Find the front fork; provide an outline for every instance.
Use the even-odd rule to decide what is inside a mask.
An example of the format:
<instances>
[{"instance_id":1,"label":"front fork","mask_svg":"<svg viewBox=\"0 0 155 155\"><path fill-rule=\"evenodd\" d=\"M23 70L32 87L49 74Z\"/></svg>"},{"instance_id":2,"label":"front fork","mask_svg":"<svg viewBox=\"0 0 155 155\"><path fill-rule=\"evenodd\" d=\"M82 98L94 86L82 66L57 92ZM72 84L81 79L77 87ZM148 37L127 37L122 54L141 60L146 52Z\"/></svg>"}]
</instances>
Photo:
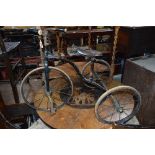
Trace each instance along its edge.
<instances>
[{"instance_id":1,"label":"front fork","mask_svg":"<svg viewBox=\"0 0 155 155\"><path fill-rule=\"evenodd\" d=\"M49 72L48 57L48 53L46 50L45 54L44 67L45 68L44 72L45 78L44 76L45 88L45 92L48 98L48 99L50 106L50 111L51 113L55 113L56 112L56 108L54 108L54 104L53 100L50 95L51 95L52 90L50 90L49 83Z\"/></svg>"},{"instance_id":2,"label":"front fork","mask_svg":"<svg viewBox=\"0 0 155 155\"><path fill-rule=\"evenodd\" d=\"M121 107L119 102L116 97L115 97L112 95L110 95L110 96L112 100L113 105L117 112L122 113L123 111L122 107ZM90 81L93 81L95 77L96 78L98 79L98 78L94 70L94 62L96 61L92 60L92 63L90 65L90 70L89 77ZM106 85L102 83L103 86L107 89Z\"/></svg>"},{"instance_id":3,"label":"front fork","mask_svg":"<svg viewBox=\"0 0 155 155\"><path fill-rule=\"evenodd\" d=\"M98 80L99 84L105 88L106 89L107 89L106 84L105 86L104 82L101 81L97 74L96 72L95 74L94 68L95 70L95 65L94 64L96 60L94 59L89 60L91 61L90 68L89 79L91 82L95 80L96 78Z\"/></svg>"},{"instance_id":4,"label":"front fork","mask_svg":"<svg viewBox=\"0 0 155 155\"><path fill-rule=\"evenodd\" d=\"M122 113L123 111L122 107L121 107L119 102L116 97L115 97L112 95L110 95L110 97L112 101L113 106L116 110L118 113Z\"/></svg>"}]
</instances>

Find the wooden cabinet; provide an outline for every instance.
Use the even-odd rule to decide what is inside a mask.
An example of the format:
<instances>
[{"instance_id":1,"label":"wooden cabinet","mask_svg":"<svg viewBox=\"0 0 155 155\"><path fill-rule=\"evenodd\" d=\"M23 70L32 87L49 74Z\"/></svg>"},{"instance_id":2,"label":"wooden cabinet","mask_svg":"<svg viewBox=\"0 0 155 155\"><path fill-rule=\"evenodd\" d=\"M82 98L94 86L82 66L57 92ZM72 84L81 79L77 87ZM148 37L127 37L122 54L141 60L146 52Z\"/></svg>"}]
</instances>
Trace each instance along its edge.
<instances>
[{"instance_id":1,"label":"wooden cabinet","mask_svg":"<svg viewBox=\"0 0 155 155\"><path fill-rule=\"evenodd\" d=\"M140 57L135 59L128 59L126 62L123 77L123 81L122 79L123 84L129 85L136 88L140 93L142 97L142 105L140 111L137 116L139 120L140 124L149 126L154 125L155 125L155 55L151 56L153 57L145 58L145 59Z\"/></svg>"},{"instance_id":2,"label":"wooden cabinet","mask_svg":"<svg viewBox=\"0 0 155 155\"><path fill-rule=\"evenodd\" d=\"M151 26L153 27L121 27L119 33L118 45L117 46L118 52L126 58L132 58L130 57L140 56L144 54L145 52L154 53L155 53L155 27Z\"/></svg>"}]
</instances>

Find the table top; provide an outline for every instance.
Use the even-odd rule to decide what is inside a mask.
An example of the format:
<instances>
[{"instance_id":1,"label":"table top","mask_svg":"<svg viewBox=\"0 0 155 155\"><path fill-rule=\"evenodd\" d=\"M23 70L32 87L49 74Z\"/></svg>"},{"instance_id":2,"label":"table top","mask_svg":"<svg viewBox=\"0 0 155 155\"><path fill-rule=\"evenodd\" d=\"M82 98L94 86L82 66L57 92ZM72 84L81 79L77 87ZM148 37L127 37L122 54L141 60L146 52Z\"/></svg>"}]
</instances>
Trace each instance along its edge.
<instances>
[{"instance_id":1,"label":"table top","mask_svg":"<svg viewBox=\"0 0 155 155\"><path fill-rule=\"evenodd\" d=\"M155 72L155 54L153 54L149 57L146 57L142 56L140 57L128 59L130 60L134 63L144 68L153 72Z\"/></svg>"},{"instance_id":2,"label":"table top","mask_svg":"<svg viewBox=\"0 0 155 155\"><path fill-rule=\"evenodd\" d=\"M53 128L66 129L82 129L80 128L88 129L92 128L93 129L108 128L112 128L112 125L106 124L104 124L98 121L95 115L95 111L94 107L88 108L80 108L74 107L67 105L66 105L60 109L53 115L50 114L50 113L39 111L37 111L41 119L42 120L48 125ZM78 80L78 78L75 72L72 67L68 64L65 64L59 67L60 68L68 74L71 78L73 82L73 83ZM108 86L109 88L120 85L120 83L116 81L114 81ZM86 63L84 62L77 62L76 64L80 69L81 71L82 66Z\"/></svg>"}]
</instances>

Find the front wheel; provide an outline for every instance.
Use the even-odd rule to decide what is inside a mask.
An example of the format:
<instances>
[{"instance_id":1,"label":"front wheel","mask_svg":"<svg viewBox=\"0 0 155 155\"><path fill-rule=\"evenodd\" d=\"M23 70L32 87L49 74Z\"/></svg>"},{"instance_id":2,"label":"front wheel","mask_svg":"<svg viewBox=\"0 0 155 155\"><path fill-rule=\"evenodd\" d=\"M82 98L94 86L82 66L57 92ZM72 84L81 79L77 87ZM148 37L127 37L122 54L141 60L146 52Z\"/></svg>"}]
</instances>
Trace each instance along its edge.
<instances>
[{"instance_id":1,"label":"front wheel","mask_svg":"<svg viewBox=\"0 0 155 155\"><path fill-rule=\"evenodd\" d=\"M97 118L100 122L105 123L111 124L114 123L119 124L123 124L125 123L135 116L139 110L141 105L141 96L139 92L134 88L129 86L118 86L106 91L104 94L102 94L95 105L95 113Z\"/></svg>"},{"instance_id":2,"label":"front wheel","mask_svg":"<svg viewBox=\"0 0 155 155\"><path fill-rule=\"evenodd\" d=\"M73 84L69 76L63 71L58 68L49 66L49 76L48 80L49 84L49 92L47 92L46 88L45 71L45 67L40 67L33 70L28 73L24 78L21 83L21 87L20 89L23 99L27 105L36 110L47 111L51 112L53 109L51 108L57 109L68 103L71 98L73 94Z\"/></svg>"}]
</instances>

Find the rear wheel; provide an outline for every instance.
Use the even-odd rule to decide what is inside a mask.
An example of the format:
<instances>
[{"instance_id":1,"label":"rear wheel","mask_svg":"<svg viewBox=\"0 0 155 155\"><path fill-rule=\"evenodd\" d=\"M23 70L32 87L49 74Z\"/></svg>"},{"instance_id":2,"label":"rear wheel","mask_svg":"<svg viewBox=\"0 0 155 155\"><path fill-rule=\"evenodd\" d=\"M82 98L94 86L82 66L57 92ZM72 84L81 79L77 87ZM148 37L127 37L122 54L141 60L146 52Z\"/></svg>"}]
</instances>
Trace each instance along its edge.
<instances>
[{"instance_id":1,"label":"rear wheel","mask_svg":"<svg viewBox=\"0 0 155 155\"><path fill-rule=\"evenodd\" d=\"M135 88L128 86L119 86L117 87L116 87L106 91L104 94L102 94L95 105L95 113L98 120L103 123L107 123L109 124L116 123L121 124L125 123L135 116L139 110L141 105L141 98L140 94Z\"/></svg>"},{"instance_id":2,"label":"rear wheel","mask_svg":"<svg viewBox=\"0 0 155 155\"><path fill-rule=\"evenodd\" d=\"M102 87L106 88L106 84L108 79L109 79L110 73L110 66L106 61L102 60L98 60L95 62L89 61L83 68L81 74L82 72L83 77L85 78L91 82L95 82L102 86ZM90 88L94 88L95 87L86 83L85 84L86 86Z\"/></svg>"}]
</instances>

